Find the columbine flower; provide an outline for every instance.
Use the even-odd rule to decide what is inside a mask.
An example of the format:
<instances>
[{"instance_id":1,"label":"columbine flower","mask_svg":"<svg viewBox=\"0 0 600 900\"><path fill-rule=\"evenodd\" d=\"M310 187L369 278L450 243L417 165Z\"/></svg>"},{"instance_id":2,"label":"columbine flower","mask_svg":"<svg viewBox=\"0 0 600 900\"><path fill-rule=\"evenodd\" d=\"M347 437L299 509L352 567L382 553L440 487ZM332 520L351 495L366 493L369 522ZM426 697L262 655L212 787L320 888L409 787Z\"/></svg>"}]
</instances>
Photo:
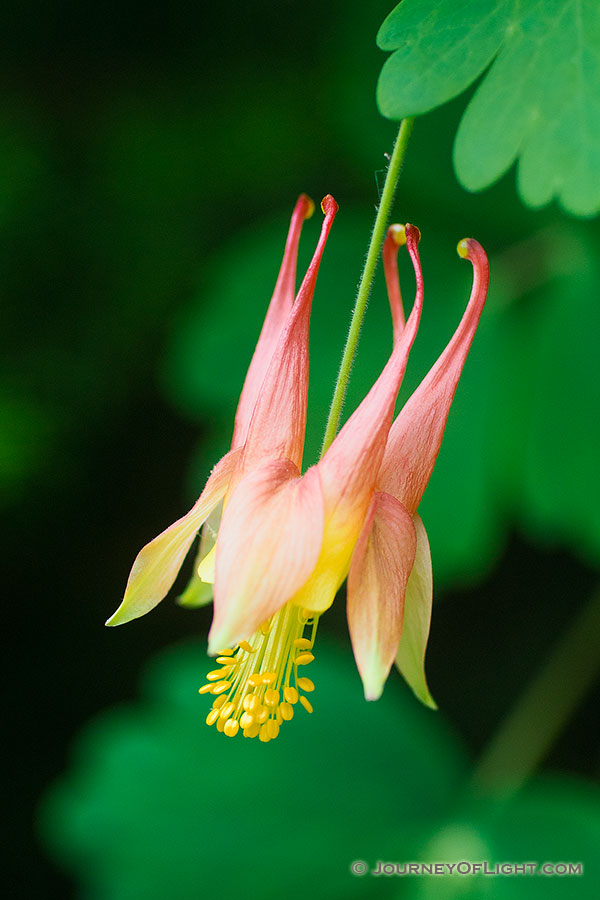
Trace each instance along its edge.
<instances>
[{"instance_id":1,"label":"columbine flower","mask_svg":"<svg viewBox=\"0 0 600 900\"><path fill-rule=\"evenodd\" d=\"M276 737L283 722L292 718L296 702L313 712L307 696L315 686L299 669L311 662L319 615L331 605L338 589L348 575L348 619L355 656L368 699L377 699L394 660L419 698L433 706L423 671L431 605L431 565L426 534L416 511L437 456L451 401L485 300L488 277L487 259L479 243L467 239L459 244L459 253L473 262L475 277L467 311L448 347L392 425L394 407L421 315L423 289L418 250L419 231L411 225L391 227L384 248L384 265L394 327L394 348L386 365L370 392L345 424L319 463L300 474L305 425L308 372L308 322L318 268L337 205L329 196L322 202L325 215L320 241L295 302L293 298L296 253L302 219L309 211L307 198L301 198L294 213L280 277L242 393L231 450L213 470L204 492L190 512L141 551L132 570L123 603L107 624L120 624L149 610L166 595L202 522L212 513L214 520L202 535L195 576L183 600L196 605L207 598L199 583L214 581L214 616L209 638L209 652L217 655L217 665L199 692L216 695L206 721L232 737L239 732L266 741ZM413 264L417 286L414 306L405 325L397 273L397 251L405 241Z\"/></svg>"},{"instance_id":2,"label":"columbine flower","mask_svg":"<svg viewBox=\"0 0 600 900\"><path fill-rule=\"evenodd\" d=\"M160 602L168 593L191 546L204 522L210 522L199 552L207 551L202 560L208 569L214 556L210 532L218 527L221 506L237 481L259 463L282 456L297 466L301 464L304 439L308 378L308 327L312 300L319 266L330 228L338 208L334 199L328 195L323 202L325 217L316 251L294 302L298 244L303 221L312 215L314 206L309 197L301 195L293 212L282 264L274 292L242 391L236 415L231 449L215 466L202 493L192 509L143 548L133 564L122 603L106 624L112 626L119 625L145 614Z\"/></svg>"},{"instance_id":3,"label":"columbine flower","mask_svg":"<svg viewBox=\"0 0 600 900\"><path fill-rule=\"evenodd\" d=\"M354 653L368 699L379 698L394 658L400 671L417 696L427 705L435 708L424 674L424 659L431 615L432 585L431 559L427 535L417 509L431 475L440 447L452 400L485 303L489 279L487 256L478 241L466 239L457 244L458 254L473 263L474 277L470 300L458 328L443 353L400 412L387 435L384 454L376 479L376 486L362 532L354 550L348 578L348 620ZM395 235L391 228L383 251L394 326L395 342L399 344L403 334L403 314L399 288L395 289L396 255L392 251Z\"/></svg>"}]
</instances>

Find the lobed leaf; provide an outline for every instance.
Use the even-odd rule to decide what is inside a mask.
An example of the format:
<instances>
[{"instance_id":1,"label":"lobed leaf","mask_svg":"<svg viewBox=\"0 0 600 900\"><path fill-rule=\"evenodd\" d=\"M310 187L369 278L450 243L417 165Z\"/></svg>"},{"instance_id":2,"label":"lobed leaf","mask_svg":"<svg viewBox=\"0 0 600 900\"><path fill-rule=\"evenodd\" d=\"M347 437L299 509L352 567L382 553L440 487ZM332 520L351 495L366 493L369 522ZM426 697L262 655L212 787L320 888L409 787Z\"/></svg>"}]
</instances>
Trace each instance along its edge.
<instances>
[{"instance_id":1,"label":"lobed leaf","mask_svg":"<svg viewBox=\"0 0 600 900\"><path fill-rule=\"evenodd\" d=\"M600 45L600 5L594 0L493 0L456 3L446 0L432 8L428 0L405 0L385 19L377 39L381 49L395 51L382 68L377 95L379 107L384 116L396 119L425 113L463 92L492 64L471 100L460 123L454 147L454 164L458 179L467 190L480 190L494 183L518 160L517 186L522 200L530 207L542 207L556 198L567 211L579 216L593 216L600 208Z\"/></svg>"}]
</instances>

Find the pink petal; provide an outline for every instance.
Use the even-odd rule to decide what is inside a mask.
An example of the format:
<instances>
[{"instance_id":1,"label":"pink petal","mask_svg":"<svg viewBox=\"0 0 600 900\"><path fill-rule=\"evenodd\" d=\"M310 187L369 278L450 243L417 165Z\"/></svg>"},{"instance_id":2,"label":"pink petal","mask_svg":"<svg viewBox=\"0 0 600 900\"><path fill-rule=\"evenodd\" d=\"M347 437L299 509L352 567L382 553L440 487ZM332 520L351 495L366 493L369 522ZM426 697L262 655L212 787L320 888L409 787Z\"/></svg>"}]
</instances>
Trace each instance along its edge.
<instances>
[{"instance_id":1,"label":"pink petal","mask_svg":"<svg viewBox=\"0 0 600 900\"><path fill-rule=\"evenodd\" d=\"M419 231L414 226L406 225L407 246L414 266L417 285L415 300L409 319L383 371L368 394L343 427L318 465L320 469L327 511L341 503L349 508L348 515L353 516L358 509L364 515L375 485L393 416L395 403L405 370L410 349L415 338L420 319L423 296L423 285L418 252Z\"/></svg>"},{"instance_id":2,"label":"pink petal","mask_svg":"<svg viewBox=\"0 0 600 900\"><path fill-rule=\"evenodd\" d=\"M398 269L398 251L406 242L405 228L401 225L394 224L389 227L384 245L382 254L387 291L393 322L394 344L398 341L405 325L405 319L401 294Z\"/></svg>"},{"instance_id":3,"label":"pink petal","mask_svg":"<svg viewBox=\"0 0 600 900\"><path fill-rule=\"evenodd\" d=\"M278 340L294 303L298 246L303 222L312 215L314 205L308 196L302 194L297 202L292 215L282 263L274 291L254 354L249 367L241 394L236 414L232 447L239 447L245 442L252 414L261 386L270 363Z\"/></svg>"},{"instance_id":4,"label":"pink petal","mask_svg":"<svg viewBox=\"0 0 600 900\"><path fill-rule=\"evenodd\" d=\"M408 353L414 339L421 314L423 289L417 246L420 235L414 226L406 225L407 246L415 269L417 285L416 297L409 320L383 372L367 396L341 430L317 466L320 473L325 506L325 521L321 552L315 568L307 582L294 598L294 602L315 611L322 612L330 606L338 589L348 573L352 553L360 534L373 492L393 414L396 397L405 370Z\"/></svg>"},{"instance_id":5,"label":"pink petal","mask_svg":"<svg viewBox=\"0 0 600 900\"><path fill-rule=\"evenodd\" d=\"M362 679L367 700L375 700L379 698L397 653L403 625L405 591L415 556L417 540L412 518L403 505L388 493L376 493L372 500L363 530L354 550L348 578L348 594L347 611L350 634L357 666Z\"/></svg>"},{"instance_id":6,"label":"pink petal","mask_svg":"<svg viewBox=\"0 0 600 900\"><path fill-rule=\"evenodd\" d=\"M415 559L406 590L404 609L404 622L396 659L396 666L417 697L427 706L433 709L438 709L432 697L427 684L424 667L425 654L430 628L433 586L431 557L427 535L422 520L416 514L413 518L417 541Z\"/></svg>"},{"instance_id":7,"label":"pink petal","mask_svg":"<svg viewBox=\"0 0 600 900\"><path fill-rule=\"evenodd\" d=\"M416 511L430 477L441 443L449 411L464 364L475 333L486 298L489 280L489 266L485 252L477 241L467 239L459 244L459 254L471 260L474 270L474 278L470 300L459 326L443 353L400 412L390 431L377 483L379 488L388 492L400 499L412 514Z\"/></svg>"},{"instance_id":8,"label":"pink petal","mask_svg":"<svg viewBox=\"0 0 600 900\"><path fill-rule=\"evenodd\" d=\"M318 472L314 466L302 479L297 468L290 460L278 460L267 463L244 478L233 492L224 513L217 541L214 593L214 618L209 638L209 652L213 653L249 637L271 616L289 600L308 578L319 555L323 530L323 502Z\"/></svg>"},{"instance_id":9,"label":"pink petal","mask_svg":"<svg viewBox=\"0 0 600 900\"><path fill-rule=\"evenodd\" d=\"M315 253L301 286L286 325L281 334L261 387L254 409L237 478L254 469L268 459L290 459L300 469L304 443L308 381L308 338L311 306L319 267L330 229L338 209L337 203L329 194L323 201L322 205L325 215L320 237Z\"/></svg>"},{"instance_id":10,"label":"pink petal","mask_svg":"<svg viewBox=\"0 0 600 900\"><path fill-rule=\"evenodd\" d=\"M201 495L190 511L155 538L142 549L134 561L121 605L105 624L112 626L119 625L143 615L152 609L165 597L172 585L201 525L225 495L231 476L238 462L241 451L237 450L227 453L214 468Z\"/></svg>"}]
</instances>

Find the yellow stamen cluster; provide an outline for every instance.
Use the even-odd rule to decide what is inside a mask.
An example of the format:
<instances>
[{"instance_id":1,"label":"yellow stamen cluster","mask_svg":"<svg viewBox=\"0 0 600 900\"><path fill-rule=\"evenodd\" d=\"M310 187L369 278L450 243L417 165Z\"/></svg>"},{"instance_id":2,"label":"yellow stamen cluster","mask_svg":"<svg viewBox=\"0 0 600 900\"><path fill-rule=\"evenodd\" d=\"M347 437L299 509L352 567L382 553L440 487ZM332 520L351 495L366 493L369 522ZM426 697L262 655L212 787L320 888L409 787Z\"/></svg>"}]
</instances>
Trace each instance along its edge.
<instances>
[{"instance_id":1,"label":"yellow stamen cluster","mask_svg":"<svg viewBox=\"0 0 600 900\"><path fill-rule=\"evenodd\" d=\"M241 732L245 738L258 738L265 743L277 737L282 724L293 719L295 705L299 702L309 714L313 712L312 703L300 692L309 693L314 690L314 684L309 678L298 674L298 667L308 665L314 658L312 651L319 617L309 610L288 603L259 629L249 641L242 641L236 647L224 649L215 661L220 667L208 673L207 682L198 692L216 695L206 721L208 725L216 724L217 730L232 738ZM310 627L310 637L303 636Z\"/></svg>"}]
</instances>

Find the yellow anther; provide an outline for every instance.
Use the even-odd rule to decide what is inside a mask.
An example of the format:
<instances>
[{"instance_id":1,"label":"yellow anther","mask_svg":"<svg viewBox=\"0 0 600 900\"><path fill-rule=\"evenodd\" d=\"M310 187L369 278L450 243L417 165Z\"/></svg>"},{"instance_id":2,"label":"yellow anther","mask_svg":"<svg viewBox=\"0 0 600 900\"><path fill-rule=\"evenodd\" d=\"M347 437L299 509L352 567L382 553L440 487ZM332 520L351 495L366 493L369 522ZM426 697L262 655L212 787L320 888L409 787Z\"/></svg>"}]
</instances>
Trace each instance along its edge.
<instances>
[{"instance_id":1,"label":"yellow anther","mask_svg":"<svg viewBox=\"0 0 600 900\"><path fill-rule=\"evenodd\" d=\"M299 694L314 690L314 683L308 678L299 678L298 666L306 666L314 660L312 651L319 614L305 607L296 606L290 602L264 623L252 637L222 651L216 660L218 667L208 674L206 684L199 688L200 693L212 693L212 708L207 719L208 724L216 724L218 730L232 737L238 733L251 738L258 736L265 742L276 738L282 725L294 717L294 705L301 699ZM312 706L305 697L300 701L307 711L312 713ZM414 238L411 232L409 241Z\"/></svg>"},{"instance_id":2,"label":"yellow anther","mask_svg":"<svg viewBox=\"0 0 600 900\"><path fill-rule=\"evenodd\" d=\"M312 648L312 644L311 641L305 638L302 638L294 640L294 646L299 649L303 649L307 650Z\"/></svg>"},{"instance_id":3,"label":"yellow anther","mask_svg":"<svg viewBox=\"0 0 600 900\"><path fill-rule=\"evenodd\" d=\"M460 241L457 246L457 254L463 258L468 258L469 250L468 239L465 238Z\"/></svg>"},{"instance_id":4,"label":"yellow anther","mask_svg":"<svg viewBox=\"0 0 600 900\"><path fill-rule=\"evenodd\" d=\"M305 709L308 713L312 713L313 711L313 707L309 701L308 700L308 699L303 696L300 697L300 702Z\"/></svg>"},{"instance_id":5,"label":"yellow anther","mask_svg":"<svg viewBox=\"0 0 600 900\"><path fill-rule=\"evenodd\" d=\"M264 703L268 706L275 706L279 703L280 697L280 693L278 690L266 689L264 696Z\"/></svg>"},{"instance_id":6,"label":"yellow anther","mask_svg":"<svg viewBox=\"0 0 600 900\"><path fill-rule=\"evenodd\" d=\"M224 705L220 711L220 716L226 720L230 717L232 712L234 711L235 707L234 703L230 702Z\"/></svg>"},{"instance_id":7,"label":"yellow anther","mask_svg":"<svg viewBox=\"0 0 600 900\"><path fill-rule=\"evenodd\" d=\"M270 738L273 739L277 738L279 731L279 725L274 719L269 719L266 725Z\"/></svg>"},{"instance_id":8,"label":"yellow anther","mask_svg":"<svg viewBox=\"0 0 600 900\"><path fill-rule=\"evenodd\" d=\"M226 735L230 737L234 737L238 732L239 728L239 724L238 720L234 718L230 718L225 722L223 730Z\"/></svg>"},{"instance_id":9,"label":"yellow anther","mask_svg":"<svg viewBox=\"0 0 600 900\"><path fill-rule=\"evenodd\" d=\"M213 670L208 673L206 677L207 681L217 681L222 680L224 676L228 675L232 667L228 666L227 668L221 668L217 670Z\"/></svg>"},{"instance_id":10,"label":"yellow anther","mask_svg":"<svg viewBox=\"0 0 600 900\"><path fill-rule=\"evenodd\" d=\"M250 727L255 721L253 716L246 712L244 712L240 719L240 726L244 729Z\"/></svg>"},{"instance_id":11,"label":"yellow anther","mask_svg":"<svg viewBox=\"0 0 600 900\"><path fill-rule=\"evenodd\" d=\"M260 698L255 694L249 694L244 697L243 704L242 704L245 711L249 713L254 713L260 706Z\"/></svg>"},{"instance_id":12,"label":"yellow anther","mask_svg":"<svg viewBox=\"0 0 600 900\"><path fill-rule=\"evenodd\" d=\"M279 711L282 717L285 721L289 721L293 718L294 712L293 706L289 703L283 702L279 707Z\"/></svg>"},{"instance_id":13,"label":"yellow anther","mask_svg":"<svg viewBox=\"0 0 600 900\"><path fill-rule=\"evenodd\" d=\"M208 714L206 718L206 724L210 726L218 720L220 712L218 709L212 709Z\"/></svg>"},{"instance_id":14,"label":"yellow anther","mask_svg":"<svg viewBox=\"0 0 600 900\"><path fill-rule=\"evenodd\" d=\"M298 691L293 687L285 687L283 692L286 701L290 704L294 704L298 702ZM309 680L307 679L298 679L301 680Z\"/></svg>"}]
</instances>

